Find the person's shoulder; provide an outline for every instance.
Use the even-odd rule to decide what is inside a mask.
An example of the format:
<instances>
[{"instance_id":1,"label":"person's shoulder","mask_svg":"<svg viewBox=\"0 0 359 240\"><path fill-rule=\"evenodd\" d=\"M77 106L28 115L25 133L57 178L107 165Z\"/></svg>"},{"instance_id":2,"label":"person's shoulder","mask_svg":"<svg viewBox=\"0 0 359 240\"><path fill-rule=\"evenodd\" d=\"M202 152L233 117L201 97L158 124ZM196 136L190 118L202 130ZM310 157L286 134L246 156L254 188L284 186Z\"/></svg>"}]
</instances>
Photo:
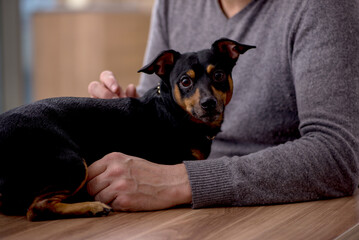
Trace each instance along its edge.
<instances>
[{"instance_id":1,"label":"person's shoulder","mask_svg":"<svg viewBox=\"0 0 359 240\"><path fill-rule=\"evenodd\" d=\"M356 15L358 15L359 7L359 0L342 1L338 2L337 0L317 0L313 1L307 0L303 0L302 2L303 8L304 6L305 13L314 15L317 18L323 17L326 18L335 18L339 16L343 16L354 13ZM300 0L296 0L297 2L301 2Z\"/></svg>"},{"instance_id":2,"label":"person's shoulder","mask_svg":"<svg viewBox=\"0 0 359 240\"><path fill-rule=\"evenodd\" d=\"M358 23L359 19L359 0L343 1L338 2L337 0L317 0L313 1L307 0L303 9L303 18L305 22L304 16L310 24L317 24L327 26L330 28L336 28L340 29L344 26L348 24L350 25ZM345 24L342 26L340 25Z\"/></svg>"},{"instance_id":3,"label":"person's shoulder","mask_svg":"<svg viewBox=\"0 0 359 240\"><path fill-rule=\"evenodd\" d=\"M329 26L329 28L334 27L340 24L346 24L357 23L359 18L359 0L342 1L338 2L337 0L293 0L289 1L285 0L275 0L271 1L261 0L251 0L263 4L271 15L277 15L275 17L281 16L285 19L291 19L292 26L298 26L298 24L310 28L320 26Z\"/></svg>"}]
</instances>

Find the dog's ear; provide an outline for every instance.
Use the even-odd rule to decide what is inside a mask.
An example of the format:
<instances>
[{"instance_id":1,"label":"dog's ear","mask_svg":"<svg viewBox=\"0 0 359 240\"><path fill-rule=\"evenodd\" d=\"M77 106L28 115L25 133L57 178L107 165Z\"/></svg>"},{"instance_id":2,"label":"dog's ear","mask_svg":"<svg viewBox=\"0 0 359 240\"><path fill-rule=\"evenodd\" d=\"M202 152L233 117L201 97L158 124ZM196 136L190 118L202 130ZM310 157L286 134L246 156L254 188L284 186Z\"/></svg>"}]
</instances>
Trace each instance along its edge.
<instances>
[{"instance_id":1,"label":"dog's ear","mask_svg":"<svg viewBox=\"0 0 359 240\"><path fill-rule=\"evenodd\" d=\"M248 49L255 48L255 46L244 45L232 40L224 38L223 38L216 41L212 44L212 50L217 54L225 55L226 56L235 61L237 60L240 54L244 54Z\"/></svg>"},{"instance_id":2,"label":"dog's ear","mask_svg":"<svg viewBox=\"0 0 359 240\"><path fill-rule=\"evenodd\" d=\"M148 74L152 74L154 73L158 75L162 79L167 76L171 71L175 63L180 56L181 55L179 52L172 50L168 50L162 52L149 64L140 69L138 72L143 72Z\"/></svg>"}]
</instances>

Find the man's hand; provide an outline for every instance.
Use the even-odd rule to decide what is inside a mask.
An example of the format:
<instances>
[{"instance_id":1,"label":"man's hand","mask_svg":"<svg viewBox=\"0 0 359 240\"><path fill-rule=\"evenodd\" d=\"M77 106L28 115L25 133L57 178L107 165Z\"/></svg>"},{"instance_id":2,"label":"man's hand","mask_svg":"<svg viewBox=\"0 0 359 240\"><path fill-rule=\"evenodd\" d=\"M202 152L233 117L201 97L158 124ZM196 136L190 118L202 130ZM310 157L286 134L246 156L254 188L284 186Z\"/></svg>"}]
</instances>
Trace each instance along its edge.
<instances>
[{"instance_id":1,"label":"man's hand","mask_svg":"<svg viewBox=\"0 0 359 240\"><path fill-rule=\"evenodd\" d=\"M129 85L125 91L124 91L118 83L114 75L111 71L103 71L100 75L100 81L94 81L90 83L88 87L88 91L91 97L96 98L100 98L109 99L113 98L134 97L138 97L135 85L131 84Z\"/></svg>"},{"instance_id":2,"label":"man's hand","mask_svg":"<svg viewBox=\"0 0 359 240\"><path fill-rule=\"evenodd\" d=\"M146 211L164 209L178 205L191 203L192 195L187 173L184 164L172 165L161 165L150 162L146 160L120 153L111 153L89 166L88 171L89 174L87 187L89 194L95 197L95 200L100 201L109 205L115 210L120 211Z\"/></svg>"}]
</instances>

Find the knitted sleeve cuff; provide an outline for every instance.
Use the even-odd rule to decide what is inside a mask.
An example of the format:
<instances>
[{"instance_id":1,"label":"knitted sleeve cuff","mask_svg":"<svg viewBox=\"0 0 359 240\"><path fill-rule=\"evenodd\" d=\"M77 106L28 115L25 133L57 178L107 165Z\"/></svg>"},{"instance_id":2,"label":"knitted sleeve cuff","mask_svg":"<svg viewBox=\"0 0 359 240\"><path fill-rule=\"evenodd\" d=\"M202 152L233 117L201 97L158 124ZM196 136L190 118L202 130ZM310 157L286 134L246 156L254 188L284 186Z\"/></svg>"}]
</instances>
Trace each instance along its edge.
<instances>
[{"instance_id":1,"label":"knitted sleeve cuff","mask_svg":"<svg viewBox=\"0 0 359 240\"><path fill-rule=\"evenodd\" d=\"M234 199L233 181L231 179L231 173L226 163L220 159L214 160L186 161L184 163L186 167L190 182L192 191L192 208L199 208L215 206L225 206L232 205L235 200Z\"/></svg>"}]
</instances>

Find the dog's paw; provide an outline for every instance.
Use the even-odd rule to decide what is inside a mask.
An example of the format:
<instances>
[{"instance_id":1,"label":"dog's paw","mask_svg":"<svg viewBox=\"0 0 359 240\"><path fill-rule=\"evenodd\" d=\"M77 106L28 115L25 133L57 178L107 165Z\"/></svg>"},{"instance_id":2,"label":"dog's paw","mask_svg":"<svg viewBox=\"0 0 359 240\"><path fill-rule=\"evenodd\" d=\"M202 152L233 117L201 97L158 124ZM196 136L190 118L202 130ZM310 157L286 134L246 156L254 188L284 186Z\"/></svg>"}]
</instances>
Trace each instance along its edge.
<instances>
[{"instance_id":1,"label":"dog's paw","mask_svg":"<svg viewBox=\"0 0 359 240\"><path fill-rule=\"evenodd\" d=\"M91 216L99 217L101 216L105 216L109 215L109 213L113 211L111 207L103 203L96 201L97 202L93 202L89 203L88 207L89 207L88 211L88 215Z\"/></svg>"},{"instance_id":2,"label":"dog's paw","mask_svg":"<svg viewBox=\"0 0 359 240\"><path fill-rule=\"evenodd\" d=\"M95 201L91 202L68 203L64 203L56 201L50 201L47 199L44 200L38 201L31 205L27 212L27 219L31 221L35 221L46 220L67 218L82 217L92 217L107 216L113 209L109 206L100 202Z\"/></svg>"}]
</instances>

